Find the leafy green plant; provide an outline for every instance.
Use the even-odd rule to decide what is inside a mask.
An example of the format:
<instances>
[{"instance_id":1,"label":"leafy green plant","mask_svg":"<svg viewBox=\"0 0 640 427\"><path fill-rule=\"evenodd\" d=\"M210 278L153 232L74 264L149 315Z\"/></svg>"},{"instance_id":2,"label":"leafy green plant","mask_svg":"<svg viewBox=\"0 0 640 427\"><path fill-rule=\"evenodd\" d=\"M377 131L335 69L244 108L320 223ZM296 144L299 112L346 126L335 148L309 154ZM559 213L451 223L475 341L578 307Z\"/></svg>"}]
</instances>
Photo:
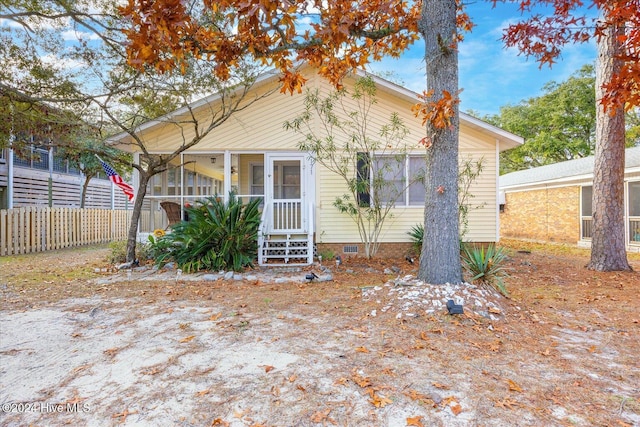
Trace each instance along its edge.
<instances>
[{"instance_id":1,"label":"leafy green plant","mask_svg":"<svg viewBox=\"0 0 640 427\"><path fill-rule=\"evenodd\" d=\"M504 268L504 264L507 258L506 254L501 247L497 247L490 243L486 248L483 246L478 247L465 244L462 247L462 254L463 268L472 276L471 281L479 280L481 282L490 285L503 295L508 296L507 289L502 280L507 274Z\"/></svg>"},{"instance_id":2,"label":"leafy green plant","mask_svg":"<svg viewBox=\"0 0 640 427\"><path fill-rule=\"evenodd\" d=\"M126 262L126 251L127 241L111 241L108 245L110 252L108 256L108 262L111 264L120 264Z\"/></svg>"},{"instance_id":3,"label":"leafy green plant","mask_svg":"<svg viewBox=\"0 0 640 427\"><path fill-rule=\"evenodd\" d=\"M412 249L416 254L420 254L422 246L424 235L424 224L420 223L412 227L410 231L406 233L410 236L412 243Z\"/></svg>"},{"instance_id":4,"label":"leafy green plant","mask_svg":"<svg viewBox=\"0 0 640 427\"><path fill-rule=\"evenodd\" d=\"M189 221L183 221L172 226L171 232L154 243L161 246L156 255L156 263L162 264L172 260L185 272L204 270L231 269L238 272L245 267L252 266L257 254L257 237L261 214L259 210L260 199L255 199L244 205L232 192L227 203L222 202L219 197L210 197L202 201L197 201L195 206L186 209L189 217Z\"/></svg>"},{"instance_id":5,"label":"leafy green plant","mask_svg":"<svg viewBox=\"0 0 640 427\"><path fill-rule=\"evenodd\" d=\"M108 262L112 264L120 264L126 262L126 257L127 241L111 241L108 246L110 250L110 253L108 257ZM155 259L152 245L148 244L138 244L137 257L141 262L145 260L151 259Z\"/></svg>"},{"instance_id":6,"label":"leafy green plant","mask_svg":"<svg viewBox=\"0 0 640 427\"><path fill-rule=\"evenodd\" d=\"M320 255L322 258L322 260L333 260L335 257L335 253L333 250L327 249L329 250L324 250L319 253L319 257Z\"/></svg>"}]
</instances>

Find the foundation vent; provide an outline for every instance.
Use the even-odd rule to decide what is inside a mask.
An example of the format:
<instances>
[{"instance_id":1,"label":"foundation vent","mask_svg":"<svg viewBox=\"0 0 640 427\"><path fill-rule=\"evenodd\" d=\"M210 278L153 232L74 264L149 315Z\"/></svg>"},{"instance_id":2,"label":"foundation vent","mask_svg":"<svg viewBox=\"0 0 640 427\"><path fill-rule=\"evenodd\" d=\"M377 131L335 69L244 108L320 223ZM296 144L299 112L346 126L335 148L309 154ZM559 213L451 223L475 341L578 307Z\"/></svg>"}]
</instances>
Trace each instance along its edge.
<instances>
[{"instance_id":1,"label":"foundation vent","mask_svg":"<svg viewBox=\"0 0 640 427\"><path fill-rule=\"evenodd\" d=\"M358 246L356 245L347 245L343 246L343 253L348 254L357 254L358 252Z\"/></svg>"}]
</instances>

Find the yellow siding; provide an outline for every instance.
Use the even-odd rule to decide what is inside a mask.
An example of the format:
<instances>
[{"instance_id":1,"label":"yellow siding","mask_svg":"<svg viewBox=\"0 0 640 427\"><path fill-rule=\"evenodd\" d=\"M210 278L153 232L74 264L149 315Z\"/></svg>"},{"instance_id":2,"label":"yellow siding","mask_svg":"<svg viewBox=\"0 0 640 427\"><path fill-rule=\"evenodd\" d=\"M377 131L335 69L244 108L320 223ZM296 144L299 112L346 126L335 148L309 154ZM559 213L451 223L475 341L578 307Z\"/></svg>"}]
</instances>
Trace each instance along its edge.
<instances>
[{"instance_id":1,"label":"yellow siding","mask_svg":"<svg viewBox=\"0 0 640 427\"><path fill-rule=\"evenodd\" d=\"M483 172L471 187L471 193L475 196L469 199L471 204L480 207L470 209L469 218L469 228L464 240L486 242L495 241L497 232L496 227L496 184L496 141L469 126L462 124L460 136L460 158L478 160L482 159ZM345 214L341 214L333 205L336 197L347 193L347 188L342 179L319 165L316 172L317 215L316 224L318 228L316 238L319 243L334 243L359 242L360 238L355 224L352 219ZM369 128L377 132L382 125L388 122L391 113L396 111L410 130L407 140L408 145L415 148L412 153L422 153L425 151L415 144L424 136L425 132L419 120L415 118L411 112L412 103L378 90L378 102L370 112ZM379 240L383 242L409 242L410 238L406 233L415 225L423 222L423 208L416 206L406 206L394 208L387 219ZM326 84L321 91L328 94L329 89ZM350 103L351 108L356 107Z\"/></svg>"},{"instance_id":2,"label":"yellow siding","mask_svg":"<svg viewBox=\"0 0 640 427\"><path fill-rule=\"evenodd\" d=\"M283 123L294 118L303 112L304 94L286 95L276 91L266 98L259 100L245 110L234 113L225 123L215 129L190 151L201 152L230 150L237 153L252 151L296 151L298 143L303 137L283 128ZM490 134L463 122L461 126L460 143L460 155L462 159L472 154L475 159L483 158L484 172L472 188L472 203L483 208L470 210L469 231L466 238L472 241L494 241L497 233L496 226L497 215L496 196L496 141ZM316 164L316 240L320 243L344 243L361 241L356 226L348 216L338 212L333 203L336 197L347 192L342 179ZM391 114L396 111L410 130L406 143L417 153L424 153L424 149L417 144L426 133L420 122L411 112L411 106L417 101L378 86L378 103L373 106L367 126L374 132L379 132L380 127L388 121ZM380 238L380 242L406 242L410 240L407 234L411 227L423 221L423 207L403 207L394 209ZM167 124L154 127L141 134L151 151L170 151L177 145L183 143L183 138L175 125ZM240 193L248 194L249 162L262 161L262 155L244 154L240 156L239 171ZM313 70L308 70L308 88L318 88L322 94L327 94L333 89L328 83L317 77ZM256 89L256 93L262 93L279 85L275 82L269 86L264 86ZM193 131L185 127L184 137L187 142L193 137ZM356 109L353 100L346 100L347 109ZM211 113L211 109L203 108L198 113L203 116ZM316 121L315 126L319 131L320 123Z\"/></svg>"},{"instance_id":3,"label":"yellow siding","mask_svg":"<svg viewBox=\"0 0 640 427\"><path fill-rule=\"evenodd\" d=\"M224 123L213 130L189 151L199 152L231 149L235 151L276 150L295 150L300 136L283 130L283 124L286 120L290 120L302 112L304 95L286 95L275 91L266 97L257 101L247 109L233 113ZM192 126L185 125L183 137L174 124L164 124L141 133L142 137L151 151L171 151L184 140L188 142L194 138L195 134ZM207 125L204 119L217 109L208 107L200 109L198 115L202 121L199 125L201 129ZM259 88L252 94L246 99L254 99L256 95L264 93L277 86L277 82L266 88Z\"/></svg>"},{"instance_id":4,"label":"yellow siding","mask_svg":"<svg viewBox=\"0 0 640 427\"><path fill-rule=\"evenodd\" d=\"M239 164L238 168L239 180L239 193L242 195L246 195L250 194L249 186L250 182L250 164L264 164L264 155L260 154L244 154L239 156Z\"/></svg>"}]
</instances>

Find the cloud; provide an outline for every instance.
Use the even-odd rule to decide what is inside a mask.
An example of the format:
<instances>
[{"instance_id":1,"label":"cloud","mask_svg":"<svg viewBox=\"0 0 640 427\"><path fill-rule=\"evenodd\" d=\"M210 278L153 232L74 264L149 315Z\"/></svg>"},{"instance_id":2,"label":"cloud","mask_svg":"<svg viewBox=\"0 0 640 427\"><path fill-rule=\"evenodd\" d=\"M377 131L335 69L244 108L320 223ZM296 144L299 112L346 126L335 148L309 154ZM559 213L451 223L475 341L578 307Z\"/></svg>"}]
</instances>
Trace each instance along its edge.
<instances>
[{"instance_id":1,"label":"cloud","mask_svg":"<svg viewBox=\"0 0 640 427\"><path fill-rule=\"evenodd\" d=\"M88 32L77 31L73 30L67 30L60 33L63 40L68 41L73 41L73 42L82 40L87 41L94 40L98 40L101 38L97 34Z\"/></svg>"}]
</instances>

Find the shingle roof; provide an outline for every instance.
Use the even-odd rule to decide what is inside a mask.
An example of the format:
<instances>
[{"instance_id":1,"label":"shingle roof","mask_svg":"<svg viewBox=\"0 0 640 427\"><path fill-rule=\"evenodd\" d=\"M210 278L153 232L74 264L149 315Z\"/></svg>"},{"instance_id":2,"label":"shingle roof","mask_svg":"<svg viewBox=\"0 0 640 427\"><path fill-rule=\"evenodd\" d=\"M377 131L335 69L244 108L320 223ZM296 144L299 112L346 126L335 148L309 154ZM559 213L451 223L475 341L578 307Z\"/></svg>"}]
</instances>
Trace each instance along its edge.
<instances>
[{"instance_id":1,"label":"shingle roof","mask_svg":"<svg viewBox=\"0 0 640 427\"><path fill-rule=\"evenodd\" d=\"M594 155L588 157L566 161L510 173L500 176L499 181L500 188L516 186L520 185L546 182L560 179L592 174L594 167ZM640 167L640 146L637 147L627 148L625 154L625 169Z\"/></svg>"}]
</instances>

